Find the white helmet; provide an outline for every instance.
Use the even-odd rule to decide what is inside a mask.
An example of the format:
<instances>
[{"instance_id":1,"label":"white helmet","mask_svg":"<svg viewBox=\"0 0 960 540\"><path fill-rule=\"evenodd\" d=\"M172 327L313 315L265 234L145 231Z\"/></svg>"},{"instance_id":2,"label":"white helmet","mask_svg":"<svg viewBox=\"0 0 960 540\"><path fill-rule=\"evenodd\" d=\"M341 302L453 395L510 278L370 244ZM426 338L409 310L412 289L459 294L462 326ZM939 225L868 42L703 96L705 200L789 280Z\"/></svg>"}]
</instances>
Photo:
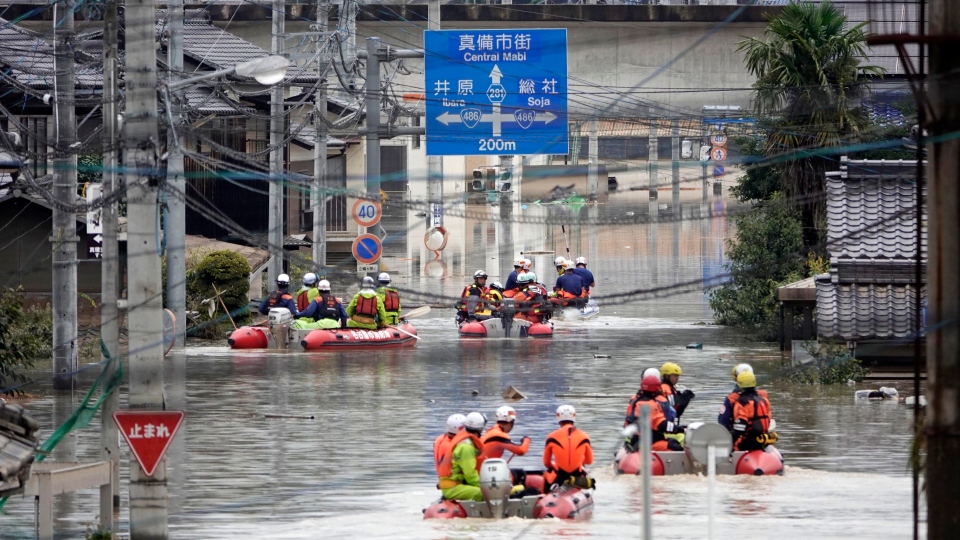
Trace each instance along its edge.
<instances>
[{"instance_id":1,"label":"white helmet","mask_svg":"<svg viewBox=\"0 0 960 540\"><path fill-rule=\"evenodd\" d=\"M378 282L384 284L388 284L391 282L391 278L389 274L385 272L381 273L380 273L377 279Z\"/></svg>"},{"instance_id":2,"label":"white helmet","mask_svg":"<svg viewBox=\"0 0 960 540\"><path fill-rule=\"evenodd\" d=\"M303 280L304 285L310 286L316 283L318 279L317 274L310 272L304 275Z\"/></svg>"},{"instance_id":3,"label":"white helmet","mask_svg":"<svg viewBox=\"0 0 960 540\"><path fill-rule=\"evenodd\" d=\"M587 265L587 261L586 258L581 256L576 258L575 263L577 265L583 264L585 266Z\"/></svg>"},{"instance_id":4,"label":"white helmet","mask_svg":"<svg viewBox=\"0 0 960 540\"><path fill-rule=\"evenodd\" d=\"M523 268L524 269L529 271L532 265L532 261L529 259L524 259Z\"/></svg>"},{"instance_id":5,"label":"white helmet","mask_svg":"<svg viewBox=\"0 0 960 540\"><path fill-rule=\"evenodd\" d=\"M569 405L562 405L557 408L556 413L557 421L560 422L569 421L574 422L576 418L576 412L573 406Z\"/></svg>"},{"instance_id":6,"label":"white helmet","mask_svg":"<svg viewBox=\"0 0 960 540\"><path fill-rule=\"evenodd\" d=\"M285 274L280 274L277 278L277 282L278 286L284 287L289 285L290 281L289 275Z\"/></svg>"},{"instance_id":7,"label":"white helmet","mask_svg":"<svg viewBox=\"0 0 960 540\"><path fill-rule=\"evenodd\" d=\"M509 406L502 406L496 410L495 417L498 422L515 422L517 415L516 410Z\"/></svg>"},{"instance_id":8,"label":"white helmet","mask_svg":"<svg viewBox=\"0 0 960 540\"><path fill-rule=\"evenodd\" d=\"M565 271L568 270L572 270L575 268L575 264L573 261L567 260L565 260L563 266Z\"/></svg>"},{"instance_id":9,"label":"white helmet","mask_svg":"<svg viewBox=\"0 0 960 540\"><path fill-rule=\"evenodd\" d=\"M485 416L478 412L472 412L465 416L465 419L463 423L464 428L475 431L479 431L483 429L487 421Z\"/></svg>"},{"instance_id":10,"label":"white helmet","mask_svg":"<svg viewBox=\"0 0 960 540\"><path fill-rule=\"evenodd\" d=\"M732 374L734 381L740 373L747 372L754 373L751 365L745 363L741 363L736 365L732 370Z\"/></svg>"},{"instance_id":11,"label":"white helmet","mask_svg":"<svg viewBox=\"0 0 960 540\"><path fill-rule=\"evenodd\" d=\"M524 263L525 263L525 259L521 258L519 258L515 260L514 264L513 264L515 268L518 267L523 267Z\"/></svg>"},{"instance_id":12,"label":"white helmet","mask_svg":"<svg viewBox=\"0 0 960 540\"><path fill-rule=\"evenodd\" d=\"M325 280L321 280L318 284L318 289L321 291L330 291L331 286L329 281Z\"/></svg>"},{"instance_id":13,"label":"white helmet","mask_svg":"<svg viewBox=\"0 0 960 540\"><path fill-rule=\"evenodd\" d=\"M487 273L483 270L477 270L474 274L474 278L477 279L486 278L488 277Z\"/></svg>"},{"instance_id":14,"label":"white helmet","mask_svg":"<svg viewBox=\"0 0 960 540\"><path fill-rule=\"evenodd\" d=\"M660 371L656 368L647 368L643 373L641 378L647 377L652 375L653 376L654 376L659 380L661 377Z\"/></svg>"},{"instance_id":15,"label":"white helmet","mask_svg":"<svg viewBox=\"0 0 960 540\"><path fill-rule=\"evenodd\" d=\"M464 424L466 418L463 414L457 413L448 417L446 424L446 432L450 434L456 434L461 428Z\"/></svg>"},{"instance_id":16,"label":"white helmet","mask_svg":"<svg viewBox=\"0 0 960 540\"><path fill-rule=\"evenodd\" d=\"M566 261L565 257L560 256L555 259L555 266L563 266Z\"/></svg>"}]
</instances>

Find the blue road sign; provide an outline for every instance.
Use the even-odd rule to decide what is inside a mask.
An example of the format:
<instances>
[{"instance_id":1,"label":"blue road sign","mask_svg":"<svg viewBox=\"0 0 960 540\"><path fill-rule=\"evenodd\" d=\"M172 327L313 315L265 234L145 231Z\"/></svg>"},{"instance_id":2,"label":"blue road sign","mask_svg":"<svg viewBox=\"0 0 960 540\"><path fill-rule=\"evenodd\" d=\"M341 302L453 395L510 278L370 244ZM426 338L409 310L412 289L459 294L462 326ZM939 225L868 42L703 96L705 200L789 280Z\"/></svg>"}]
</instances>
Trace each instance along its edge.
<instances>
[{"instance_id":1,"label":"blue road sign","mask_svg":"<svg viewBox=\"0 0 960 540\"><path fill-rule=\"evenodd\" d=\"M723 165L716 165L713 170L714 177L715 176L723 176L725 173L725 169Z\"/></svg>"},{"instance_id":2,"label":"blue road sign","mask_svg":"<svg viewBox=\"0 0 960 540\"><path fill-rule=\"evenodd\" d=\"M494 155L567 154L569 150L567 114L567 42L565 29L490 30L445 30L425 32L426 151L428 155Z\"/></svg>"},{"instance_id":3,"label":"blue road sign","mask_svg":"<svg viewBox=\"0 0 960 540\"><path fill-rule=\"evenodd\" d=\"M370 264L377 261L380 257L382 252L382 247L380 239L374 235L365 233L358 236L354 241L352 245L352 252L357 261L364 264Z\"/></svg>"}]
</instances>

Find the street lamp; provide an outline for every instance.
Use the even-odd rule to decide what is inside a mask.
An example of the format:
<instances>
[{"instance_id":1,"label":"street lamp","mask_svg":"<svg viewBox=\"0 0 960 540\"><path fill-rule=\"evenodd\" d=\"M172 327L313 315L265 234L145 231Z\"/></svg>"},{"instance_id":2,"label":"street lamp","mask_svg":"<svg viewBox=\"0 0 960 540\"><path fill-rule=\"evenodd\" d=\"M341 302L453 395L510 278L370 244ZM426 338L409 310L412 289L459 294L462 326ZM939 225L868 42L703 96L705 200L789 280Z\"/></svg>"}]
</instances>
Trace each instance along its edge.
<instances>
[{"instance_id":1,"label":"street lamp","mask_svg":"<svg viewBox=\"0 0 960 540\"><path fill-rule=\"evenodd\" d=\"M166 88L172 90L184 87L200 81L236 74L242 77L253 78L261 85L270 86L277 84L285 77L287 70L291 65L289 61L281 56L274 55L259 58L240 63L232 67L207 73L195 77L167 82Z\"/></svg>"}]
</instances>

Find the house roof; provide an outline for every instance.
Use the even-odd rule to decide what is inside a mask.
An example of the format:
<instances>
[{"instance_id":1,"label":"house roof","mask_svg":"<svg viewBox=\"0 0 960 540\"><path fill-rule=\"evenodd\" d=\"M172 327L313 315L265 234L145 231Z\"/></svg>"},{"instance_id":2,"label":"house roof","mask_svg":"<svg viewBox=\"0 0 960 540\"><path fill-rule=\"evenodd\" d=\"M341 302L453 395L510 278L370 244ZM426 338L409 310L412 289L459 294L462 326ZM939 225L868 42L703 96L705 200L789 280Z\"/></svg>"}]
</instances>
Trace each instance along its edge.
<instances>
[{"instance_id":1,"label":"house roof","mask_svg":"<svg viewBox=\"0 0 960 540\"><path fill-rule=\"evenodd\" d=\"M0 77L13 85L35 89L48 89L54 86L54 47L45 41L37 34L15 25L0 17L0 62L5 68ZM99 89L102 85L102 68L98 63L84 64L77 63L75 71L77 89Z\"/></svg>"},{"instance_id":2,"label":"house roof","mask_svg":"<svg viewBox=\"0 0 960 540\"><path fill-rule=\"evenodd\" d=\"M916 161L850 160L844 157L841 161L841 171L827 176L827 224L828 250L834 262L857 260L862 264L881 264L895 260L906 262L915 260L917 248L916 189ZM924 229L921 240L922 258L926 259L927 237Z\"/></svg>"},{"instance_id":3,"label":"house roof","mask_svg":"<svg viewBox=\"0 0 960 540\"><path fill-rule=\"evenodd\" d=\"M290 130L291 134L295 134L292 140L305 148L313 148L316 136L316 132L315 128L309 125L304 125L296 123L290 123ZM332 136L328 137L327 148L345 148L347 145L347 141Z\"/></svg>"},{"instance_id":4,"label":"house roof","mask_svg":"<svg viewBox=\"0 0 960 540\"><path fill-rule=\"evenodd\" d=\"M817 280L817 323L818 337L851 341L859 341L873 339L891 339L912 337L914 332L915 304L915 289L913 285L850 284L835 284L830 276L820 276ZM922 293L925 299L925 287Z\"/></svg>"}]
</instances>

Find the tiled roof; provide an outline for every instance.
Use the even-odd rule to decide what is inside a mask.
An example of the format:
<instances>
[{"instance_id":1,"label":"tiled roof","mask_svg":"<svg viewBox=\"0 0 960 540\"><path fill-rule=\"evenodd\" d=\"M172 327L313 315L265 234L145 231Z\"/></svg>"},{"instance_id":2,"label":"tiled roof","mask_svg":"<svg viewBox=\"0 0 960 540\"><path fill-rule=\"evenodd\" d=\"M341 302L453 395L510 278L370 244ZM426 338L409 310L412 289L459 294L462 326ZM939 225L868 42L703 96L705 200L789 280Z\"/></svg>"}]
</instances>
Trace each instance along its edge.
<instances>
[{"instance_id":1,"label":"tiled roof","mask_svg":"<svg viewBox=\"0 0 960 540\"><path fill-rule=\"evenodd\" d=\"M297 133L294 136L294 141L307 148L313 148L316 135L316 131L312 126L295 123L291 123L290 128L291 133ZM328 136L327 148L342 148L346 146L347 142L336 137Z\"/></svg>"},{"instance_id":2,"label":"tiled roof","mask_svg":"<svg viewBox=\"0 0 960 540\"><path fill-rule=\"evenodd\" d=\"M885 161L875 160L853 161L843 158L840 174L827 175L827 222L828 250L833 260L866 259L880 263L882 259L907 261L914 260L916 255L916 163L911 161ZM926 231L922 238L923 258L926 258Z\"/></svg>"},{"instance_id":3,"label":"tiled roof","mask_svg":"<svg viewBox=\"0 0 960 540\"><path fill-rule=\"evenodd\" d=\"M15 82L33 89L45 89L54 87L54 47L30 32L15 25L0 17L0 63L5 78L9 77ZM78 89L99 89L102 84L102 66L97 61L90 64L77 64L75 69L76 77L76 85Z\"/></svg>"},{"instance_id":4,"label":"tiled roof","mask_svg":"<svg viewBox=\"0 0 960 540\"><path fill-rule=\"evenodd\" d=\"M910 338L914 334L915 300L915 290L912 285L846 284L835 284L830 276L824 275L817 278L817 321L818 337L822 338L855 341L874 339Z\"/></svg>"},{"instance_id":5,"label":"tiled roof","mask_svg":"<svg viewBox=\"0 0 960 540\"><path fill-rule=\"evenodd\" d=\"M38 424L20 405L6 404L0 398L0 496L7 496L21 492L29 477L35 454L35 449L38 443Z\"/></svg>"},{"instance_id":6,"label":"tiled roof","mask_svg":"<svg viewBox=\"0 0 960 540\"><path fill-rule=\"evenodd\" d=\"M213 25L205 11L189 11L185 14L184 25L184 57L203 67L213 70L229 68L239 63L267 56L269 52L241 38ZM313 84L319 79L316 74L296 68L289 71L285 80L292 83ZM157 11L157 33L162 34L166 24L166 11Z\"/></svg>"}]
</instances>

